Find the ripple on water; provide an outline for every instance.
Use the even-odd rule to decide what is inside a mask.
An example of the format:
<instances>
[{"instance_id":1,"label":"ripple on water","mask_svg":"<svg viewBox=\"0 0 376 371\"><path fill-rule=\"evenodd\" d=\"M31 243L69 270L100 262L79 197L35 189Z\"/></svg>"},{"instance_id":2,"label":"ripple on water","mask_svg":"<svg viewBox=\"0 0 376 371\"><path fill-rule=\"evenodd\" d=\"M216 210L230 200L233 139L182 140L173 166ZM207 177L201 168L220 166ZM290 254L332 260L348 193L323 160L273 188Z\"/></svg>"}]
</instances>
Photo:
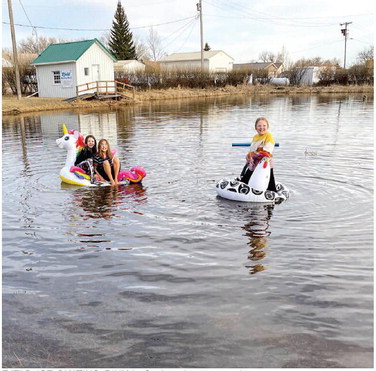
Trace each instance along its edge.
<instances>
[{"instance_id":1,"label":"ripple on water","mask_svg":"<svg viewBox=\"0 0 376 371\"><path fill-rule=\"evenodd\" d=\"M17 134L22 128L17 118L5 120L3 127L3 153L14 161L3 165L3 287L7 300L18 290L38 293L25 301L16 295L4 303L8 309L3 319L6 325L12 322L9 313L16 313L18 323L36 334L52 334L55 340L87 349L98 340L98 330L106 340L98 352L114 362L99 364L104 367L116 364L110 349L117 347L119 355L128 357L136 342L143 349L156 349L153 355L161 354L155 346L150 347L150 336L163 340L165 349L171 350L168 356L175 360L182 348L206 360L212 356L214 366L228 365L228 353L219 354L218 349L232 349L248 365L266 351L276 367L284 366L288 360L304 357L304 348L286 357L286 351L299 337L284 337L280 334L304 334L310 339L337 341L337 353L330 354L333 359L343 359L343 342L366 345L372 344L373 302L372 277L373 271L372 230L373 206L372 157L358 153L360 148L367 152L358 128L372 133L372 106L346 97L340 101L321 97L231 97L211 100L159 103L123 108L114 112L39 116L24 122L24 135ZM85 131L90 129L98 136L109 136L115 143L124 168L136 165L144 166L148 174L142 185L125 187L79 188L62 185L57 175L64 162L64 154L56 147L55 139L60 136L62 118ZM290 200L279 205L270 206L239 203L217 198L215 190L216 181L227 176L238 176L243 166L247 148L231 148L231 142L248 140L253 134L253 120L259 116L268 116L272 134L281 145L274 153L276 179L291 189ZM316 347L315 358L328 359L327 349ZM125 337L123 329L134 329L136 340ZM131 354L143 366L144 351ZM202 334L207 334L196 348L191 347ZM253 342L261 338L253 353L249 353ZM196 333L198 337L187 340L186 335ZM39 155L44 151L54 155L49 157Z\"/></svg>"}]
</instances>

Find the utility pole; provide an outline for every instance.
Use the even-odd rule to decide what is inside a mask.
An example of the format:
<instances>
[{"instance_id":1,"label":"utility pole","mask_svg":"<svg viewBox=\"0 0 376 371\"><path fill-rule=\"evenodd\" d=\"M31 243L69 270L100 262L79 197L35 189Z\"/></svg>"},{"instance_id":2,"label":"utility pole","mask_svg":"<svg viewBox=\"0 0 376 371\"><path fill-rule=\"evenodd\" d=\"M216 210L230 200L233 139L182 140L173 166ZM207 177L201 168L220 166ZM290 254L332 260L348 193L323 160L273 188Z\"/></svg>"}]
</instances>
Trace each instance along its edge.
<instances>
[{"instance_id":1,"label":"utility pole","mask_svg":"<svg viewBox=\"0 0 376 371\"><path fill-rule=\"evenodd\" d=\"M353 22L343 22L345 23L341 23L340 26L344 26L345 27L341 29L341 31L345 38L345 42L344 57L344 70L346 67L346 53L347 45L348 33L347 26Z\"/></svg>"},{"instance_id":2,"label":"utility pole","mask_svg":"<svg viewBox=\"0 0 376 371\"><path fill-rule=\"evenodd\" d=\"M203 58L203 29L202 10L202 0L199 0L199 3L196 4L197 8L198 12L199 10L200 24L200 48L201 54L200 52L201 58L201 72L202 74L204 69Z\"/></svg>"},{"instance_id":3,"label":"utility pole","mask_svg":"<svg viewBox=\"0 0 376 371\"><path fill-rule=\"evenodd\" d=\"M13 16L11 0L8 0L8 7L10 23L11 36L12 40L13 54L13 60L15 69L16 81L17 99L20 100L21 98L21 94L20 75L19 70L18 59L16 41L15 33Z\"/></svg>"}]
</instances>

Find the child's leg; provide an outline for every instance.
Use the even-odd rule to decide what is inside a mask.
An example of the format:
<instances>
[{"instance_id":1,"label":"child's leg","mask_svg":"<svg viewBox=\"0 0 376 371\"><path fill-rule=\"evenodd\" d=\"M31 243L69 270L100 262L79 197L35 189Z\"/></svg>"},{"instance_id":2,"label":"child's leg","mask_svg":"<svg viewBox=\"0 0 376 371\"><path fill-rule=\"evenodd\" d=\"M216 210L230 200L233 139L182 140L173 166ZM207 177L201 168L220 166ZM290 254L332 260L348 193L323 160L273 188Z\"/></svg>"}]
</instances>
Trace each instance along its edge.
<instances>
[{"instance_id":1,"label":"child's leg","mask_svg":"<svg viewBox=\"0 0 376 371\"><path fill-rule=\"evenodd\" d=\"M248 184L251 177L253 173L254 172L248 169L245 174L242 178L242 180L241 181L246 184Z\"/></svg>"},{"instance_id":2,"label":"child's leg","mask_svg":"<svg viewBox=\"0 0 376 371\"><path fill-rule=\"evenodd\" d=\"M244 166L242 171L240 175L240 179L244 176L248 168L248 163L246 163L245 166Z\"/></svg>"},{"instance_id":3,"label":"child's leg","mask_svg":"<svg viewBox=\"0 0 376 371\"><path fill-rule=\"evenodd\" d=\"M115 182L113 177L112 172L111 166L108 160L107 160L103 162L103 168L105 172L108 177L111 184L113 185L117 184L117 180L115 184Z\"/></svg>"},{"instance_id":4,"label":"child's leg","mask_svg":"<svg viewBox=\"0 0 376 371\"><path fill-rule=\"evenodd\" d=\"M248 184L248 183L253 172L249 169L249 165L247 162L243 169L241 173L240 178L239 180L244 183Z\"/></svg>"},{"instance_id":5,"label":"child's leg","mask_svg":"<svg viewBox=\"0 0 376 371\"><path fill-rule=\"evenodd\" d=\"M277 192L275 181L273 168L271 168L270 171L270 178L269 183L267 189L268 190L272 191Z\"/></svg>"},{"instance_id":6,"label":"child's leg","mask_svg":"<svg viewBox=\"0 0 376 371\"><path fill-rule=\"evenodd\" d=\"M120 160L117 158L115 158L112 160L113 164L114 178L115 184L118 184L118 176L120 168Z\"/></svg>"}]
</instances>

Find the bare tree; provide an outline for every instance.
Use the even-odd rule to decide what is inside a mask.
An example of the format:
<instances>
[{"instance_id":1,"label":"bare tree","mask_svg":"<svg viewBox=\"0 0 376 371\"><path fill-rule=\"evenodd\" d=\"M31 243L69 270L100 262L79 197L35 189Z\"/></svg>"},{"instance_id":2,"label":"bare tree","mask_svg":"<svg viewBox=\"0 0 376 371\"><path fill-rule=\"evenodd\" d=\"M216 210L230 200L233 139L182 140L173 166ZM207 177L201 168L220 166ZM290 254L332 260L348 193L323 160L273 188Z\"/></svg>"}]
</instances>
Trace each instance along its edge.
<instances>
[{"instance_id":1,"label":"bare tree","mask_svg":"<svg viewBox=\"0 0 376 371\"><path fill-rule=\"evenodd\" d=\"M289 57L289 54L285 46L283 45L281 50L277 55L275 62L278 62L283 64L285 70L289 69L292 65L292 63Z\"/></svg>"},{"instance_id":2,"label":"bare tree","mask_svg":"<svg viewBox=\"0 0 376 371\"><path fill-rule=\"evenodd\" d=\"M109 43L111 36L110 31L106 31L102 33L102 35L97 39L107 48L109 48Z\"/></svg>"},{"instance_id":3,"label":"bare tree","mask_svg":"<svg viewBox=\"0 0 376 371\"><path fill-rule=\"evenodd\" d=\"M294 63L294 67L298 67L317 66L339 66L339 60L335 58L331 60L324 60L320 57L316 57L307 59L304 58L300 59Z\"/></svg>"},{"instance_id":4,"label":"bare tree","mask_svg":"<svg viewBox=\"0 0 376 371\"><path fill-rule=\"evenodd\" d=\"M259 59L260 61L268 63L268 62L273 63L281 63L284 65L284 69L289 69L292 65L292 63L289 57L289 54L285 46L283 45L281 50L277 53L273 53L272 51L262 51L259 55Z\"/></svg>"},{"instance_id":5,"label":"bare tree","mask_svg":"<svg viewBox=\"0 0 376 371\"><path fill-rule=\"evenodd\" d=\"M316 57L307 59L303 58L298 60L290 67L289 72L290 83L295 84L299 84L311 66L319 66L323 68L320 74L320 79L330 81L332 81L333 77L333 73L335 72L335 67L339 67L339 60L335 58L331 60L324 60L320 57Z\"/></svg>"},{"instance_id":6,"label":"bare tree","mask_svg":"<svg viewBox=\"0 0 376 371\"><path fill-rule=\"evenodd\" d=\"M262 51L259 55L259 60L261 60L263 62L275 62L277 58L277 57L273 52L269 51Z\"/></svg>"},{"instance_id":7,"label":"bare tree","mask_svg":"<svg viewBox=\"0 0 376 371\"><path fill-rule=\"evenodd\" d=\"M136 48L136 52L139 60L150 60L151 58L151 54L147 44L145 44L139 37L135 36L134 36L133 40Z\"/></svg>"},{"instance_id":8,"label":"bare tree","mask_svg":"<svg viewBox=\"0 0 376 371\"><path fill-rule=\"evenodd\" d=\"M161 39L155 30L154 30L152 26L149 30L149 34L147 42L151 56L151 60L155 61L159 60L167 54L164 51L161 43Z\"/></svg>"},{"instance_id":9,"label":"bare tree","mask_svg":"<svg viewBox=\"0 0 376 371\"><path fill-rule=\"evenodd\" d=\"M25 40L21 40L18 44L18 51L22 53L39 54L51 44L59 42L56 38L52 37L48 38L43 36L39 36L38 38L34 38L33 36L28 36Z\"/></svg>"},{"instance_id":10,"label":"bare tree","mask_svg":"<svg viewBox=\"0 0 376 371\"><path fill-rule=\"evenodd\" d=\"M374 58L374 47L372 46L368 47L370 48L366 48L357 54L357 60L359 63L366 64L364 63L368 60L373 60Z\"/></svg>"},{"instance_id":11,"label":"bare tree","mask_svg":"<svg viewBox=\"0 0 376 371\"><path fill-rule=\"evenodd\" d=\"M21 85L21 93L23 94L32 93L36 91L37 87L35 76L35 68L29 65L34 58L33 54L24 54L23 58L19 58L19 66ZM14 67L7 67L2 69L2 89L4 94L7 86L12 90L13 94L17 94L17 90L16 83Z\"/></svg>"}]
</instances>

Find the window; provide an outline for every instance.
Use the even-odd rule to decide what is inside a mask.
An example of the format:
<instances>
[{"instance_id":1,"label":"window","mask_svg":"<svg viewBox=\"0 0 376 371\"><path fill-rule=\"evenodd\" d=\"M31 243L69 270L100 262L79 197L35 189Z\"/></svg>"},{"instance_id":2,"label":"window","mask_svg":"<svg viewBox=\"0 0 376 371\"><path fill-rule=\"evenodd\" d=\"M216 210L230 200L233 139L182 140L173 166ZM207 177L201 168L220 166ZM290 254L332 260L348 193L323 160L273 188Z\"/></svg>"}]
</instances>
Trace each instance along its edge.
<instances>
[{"instance_id":1,"label":"window","mask_svg":"<svg viewBox=\"0 0 376 371\"><path fill-rule=\"evenodd\" d=\"M56 86L56 84L60 84L61 82L61 80L60 71L53 71L53 82Z\"/></svg>"},{"instance_id":2,"label":"window","mask_svg":"<svg viewBox=\"0 0 376 371\"><path fill-rule=\"evenodd\" d=\"M85 76L89 76L89 68L84 68L84 74Z\"/></svg>"}]
</instances>

